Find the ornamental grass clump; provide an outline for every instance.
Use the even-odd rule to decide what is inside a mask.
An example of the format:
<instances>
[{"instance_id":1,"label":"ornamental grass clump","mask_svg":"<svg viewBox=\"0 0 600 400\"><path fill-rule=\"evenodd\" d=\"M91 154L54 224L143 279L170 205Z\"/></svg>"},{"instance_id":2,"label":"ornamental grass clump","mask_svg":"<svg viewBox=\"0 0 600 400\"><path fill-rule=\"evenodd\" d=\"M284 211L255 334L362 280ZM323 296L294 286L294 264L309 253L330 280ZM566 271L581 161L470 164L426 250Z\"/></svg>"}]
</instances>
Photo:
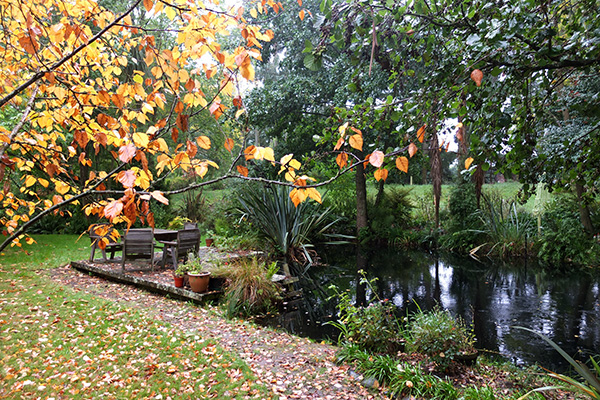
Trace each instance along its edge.
<instances>
[{"instance_id":1,"label":"ornamental grass clump","mask_svg":"<svg viewBox=\"0 0 600 400\"><path fill-rule=\"evenodd\" d=\"M242 316L243 317L262 314L273 310L276 304L281 298L279 285L272 281L272 278L279 268L275 262L268 264L263 260L255 257L253 258L243 258L229 263L227 268L222 271L222 275L226 277L228 282L225 291L225 296L226 313L228 317Z\"/></svg>"}]
</instances>

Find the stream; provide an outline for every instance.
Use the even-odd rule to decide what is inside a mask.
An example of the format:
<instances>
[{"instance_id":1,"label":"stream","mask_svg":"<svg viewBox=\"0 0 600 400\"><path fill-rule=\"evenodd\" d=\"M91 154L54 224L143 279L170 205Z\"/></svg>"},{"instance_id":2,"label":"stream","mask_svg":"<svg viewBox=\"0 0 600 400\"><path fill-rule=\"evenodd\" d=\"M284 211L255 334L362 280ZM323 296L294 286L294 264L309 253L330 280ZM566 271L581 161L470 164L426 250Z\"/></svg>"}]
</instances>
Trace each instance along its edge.
<instances>
[{"instance_id":1,"label":"stream","mask_svg":"<svg viewBox=\"0 0 600 400\"><path fill-rule=\"evenodd\" d=\"M336 340L338 334L332 326L323 323L335 317L335 302L329 298L333 292L327 287L334 285L343 290L350 289L357 304L366 304L375 296L360 281L357 270L365 270L369 279L377 278L377 297L394 301L400 315L405 315L417 309L417 305L424 310L431 309L437 304L463 319L472 328L477 340L477 346L493 356L497 355L520 365L538 364L548 369L563 372L569 366L562 357L539 337L513 326L523 326L544 334L557 343L570 355L582 360L588 360L590 355L600 354L600 276L589 271L548 272L537 266L521 262L499 263L418 252L407 252L390 249L372 251L367 254L358 254L354 247L335 247L319 252L325 265L312 267L307 275L308 279L302 281L303 297L288 304L287 311L267 324L285 329L295 334L319 340L326 339Z\"/></svg>"}]
</instances>

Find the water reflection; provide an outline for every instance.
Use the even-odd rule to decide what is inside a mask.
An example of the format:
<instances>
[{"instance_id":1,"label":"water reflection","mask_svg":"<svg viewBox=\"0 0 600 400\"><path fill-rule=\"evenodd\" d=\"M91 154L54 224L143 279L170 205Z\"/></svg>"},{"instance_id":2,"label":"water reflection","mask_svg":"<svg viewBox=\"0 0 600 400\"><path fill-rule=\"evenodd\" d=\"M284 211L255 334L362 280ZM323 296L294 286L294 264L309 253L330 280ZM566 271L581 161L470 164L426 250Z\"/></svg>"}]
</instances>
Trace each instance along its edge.
<instances>
[{"instance_id":1,"label":"water reflection","mask_svg":"<svg viewBox=\"0 0 600 400\"><path fill-rule=\"evenodd\" d=\"M566 274L550 274L530 265L498 265L442 256L437 257L424 253L399 253L395 251L380 251L357 254L354 249L323 253L328 267L311 270L311 280L304 283L305 302L286 317L293 322L292 332L318 339L326 337L335 339L336 332L330 327L323 327L322 322L335 312L335 305L327 301L326 287L333 283L343 289L353 290L357 304L366 304L373 295L361 284L356 270L364 269L370 278L378 278L377 294L380 298L393 300L402 314L415 310L417 304L423 309L430 309L437 304L459 316L472 325L480 347L500 354L518 363L538 362L548 369L563 370L566 365L560 356L541 340L529 333L511 328L516 325L542 332L558 343L571 355L579 354L579 358L587 359L589 355L600 353L600 285L598 277L584 272L570 272Z\"/></svg>"}]
</instances>

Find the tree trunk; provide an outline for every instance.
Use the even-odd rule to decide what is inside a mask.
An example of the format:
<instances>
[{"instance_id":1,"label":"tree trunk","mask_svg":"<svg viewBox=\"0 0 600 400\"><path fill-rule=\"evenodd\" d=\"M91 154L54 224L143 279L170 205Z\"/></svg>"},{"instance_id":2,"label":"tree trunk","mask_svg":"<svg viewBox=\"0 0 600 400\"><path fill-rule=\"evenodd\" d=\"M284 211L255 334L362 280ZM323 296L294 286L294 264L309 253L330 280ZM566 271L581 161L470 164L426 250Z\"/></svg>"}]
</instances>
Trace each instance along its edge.
<instances>
[{"instance_id":1,"label":"tree trunk","mask_svg":"<svg viewBox=\"0 0 600 400\"><path fill-rule=\"evenodd\" d=\"M438 229L440 225L439 216L440 202L441 196L442 170L441 157L437 133L434 132L431 138L430 156L431 164L431 175L433 188L435 215L435 225Z\"/></svg>"},{"instance_id":2,"label":"tree trunk","mask_svg":"<svg viewBox=\"0 0 600 400\"><path fill-rule=\"evenodd\" d=\"M385 181L382 179L378 181L378 189L374 205L376 209L380 204L384 194Z\"/></svg>"},{"instance_id":3,"label":"tree trunk","mask_svg":"<svg viewBox=\"0 0 600 400\"><path fill-rule=\"evenodd\" d=\"M485 173L482 168L481 164L478 164L476 168L475 172L473 176L473 180L475 185L476 200L477 204L477 208L480 208L480 202L482 190L482 186L483 186L485 178Z\"/></svg>"},{"instance_id":4,"label":"tree trunk","mask_svg":"<svg viewBox=\"0 0 600 400\"><path fill-rule=\"evenodd\" d=\"M575 183L576 192L578 201L580 217L582 223L586 232L590 237L594 235L595 231L591 218L589 208L584 197L584 193L586 192L585 187L580 183Z\"/></svg>"},{"instance_id":5,"label":"tree trunk","mask_svg":"<svg viewBox=\"0 0 600 400\"><path fill-rule=\"evenodd\" d=\"M363 162L357 165L356 170L355 182L356 188L357 214L356 220L357 226L357 235L359 234L361 229L366 228L368 225L367 202L366 181Z\"/></svg>"}]
</instances>

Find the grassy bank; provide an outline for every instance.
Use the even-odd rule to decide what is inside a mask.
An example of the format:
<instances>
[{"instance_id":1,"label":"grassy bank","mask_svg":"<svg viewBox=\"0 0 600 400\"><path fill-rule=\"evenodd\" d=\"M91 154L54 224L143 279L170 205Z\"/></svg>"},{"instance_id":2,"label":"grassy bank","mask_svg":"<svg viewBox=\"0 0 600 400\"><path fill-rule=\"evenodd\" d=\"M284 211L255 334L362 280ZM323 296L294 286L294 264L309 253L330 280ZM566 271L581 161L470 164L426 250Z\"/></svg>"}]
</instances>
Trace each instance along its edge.
<instances>
[{"instance_id":1,"label":"grassy bank","mask_svg":"<svg viewBox=\"0 0 600 400\"><path fill-rule=\"evenodd\" d=\"M109 302L55 283L47 276L48 270L76 259L86 259L89 255L88 239L84 238L76 242L77 237L69 235L34 236L38 243L32 246L7 249L0 257L0 335L3 339L3 349L0 358L0 398L16 399L33 398L163 398L272 398L272 393L266 386L253 383L256 379L246 364L237 356L222 349L216 342L197 335L190 336L183 331L153 318L139 309Z\"/></svg>"}]
</instances>

